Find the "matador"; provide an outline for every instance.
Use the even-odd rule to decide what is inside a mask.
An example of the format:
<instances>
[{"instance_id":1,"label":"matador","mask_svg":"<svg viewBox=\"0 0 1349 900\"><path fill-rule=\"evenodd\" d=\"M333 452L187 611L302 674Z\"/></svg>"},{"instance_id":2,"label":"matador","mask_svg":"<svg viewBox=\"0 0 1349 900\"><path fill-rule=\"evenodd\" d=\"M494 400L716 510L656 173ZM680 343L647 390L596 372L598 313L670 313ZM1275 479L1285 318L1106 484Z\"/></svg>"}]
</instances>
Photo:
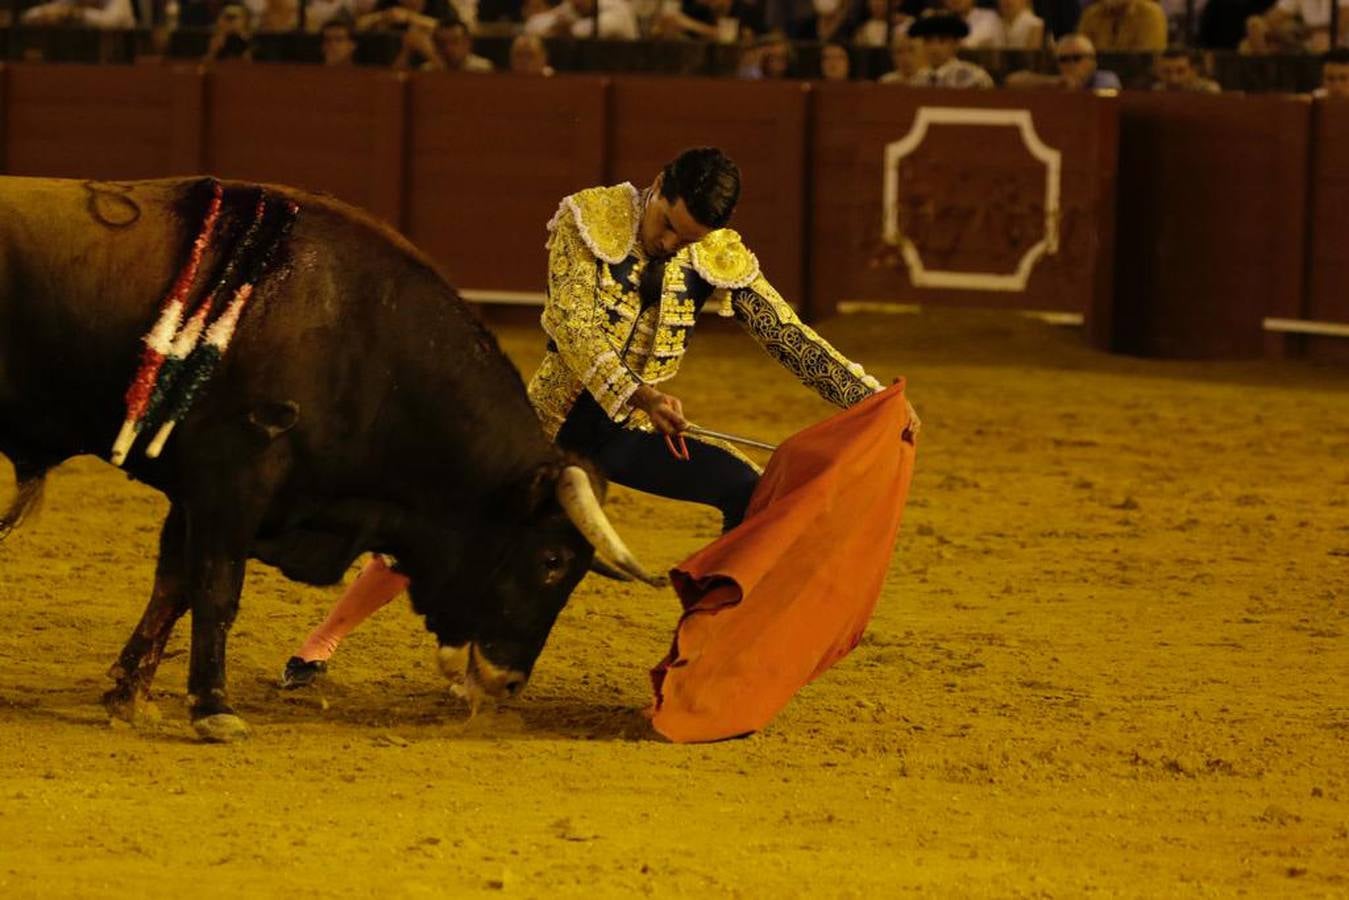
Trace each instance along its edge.
<instances>
[{"instance_id":1,"label":"matador","mask_svg":"<svg viewBox=\"0 0 1349 900\"><path fill-rule=\"evenodd\" d=\"M881 390L881 384L802 322L761 272L758 260L728 223L740 196L740 174L734 163L717 148L695 148L678 155L643 191L628 183L587 189L565 197L547 226L548 290L541 322L548 341L545 356L528 385L528 395L549 438L592 462L610 481L656 495L708 505L720 510L724 531L740 523L759 477L759 468L728 444L689 438L680 457L672 455L665 439L688 429L681 400L657 387L676 375L700 313L706 306L736 320L776 359L827 401L845 409ZM406 588L406 580L377 555L365 567L328 616L286 665L283 686L307 685L326 670L326 663L343 636Z\"/></svg>"}]
</instances>

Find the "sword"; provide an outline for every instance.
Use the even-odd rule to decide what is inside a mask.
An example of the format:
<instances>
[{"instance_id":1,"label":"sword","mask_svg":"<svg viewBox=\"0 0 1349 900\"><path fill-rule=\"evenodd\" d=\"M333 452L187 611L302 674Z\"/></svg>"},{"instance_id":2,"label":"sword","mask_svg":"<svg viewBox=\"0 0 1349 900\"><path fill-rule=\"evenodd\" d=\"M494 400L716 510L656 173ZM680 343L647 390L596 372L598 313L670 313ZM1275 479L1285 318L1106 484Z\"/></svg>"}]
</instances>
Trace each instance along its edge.
<instances>
[{"instance_id":1,"label":"sword","mask_svg":"<svg viewBox=\"0 0 1349 900\"><path fill-rule=\"evenodd\" d=\"M777 445L767 443L736 435L712 430L690 424L684 433L695 436L706 437L757 448L769 451L777 450Z\"/></svg>"}]
</instances>

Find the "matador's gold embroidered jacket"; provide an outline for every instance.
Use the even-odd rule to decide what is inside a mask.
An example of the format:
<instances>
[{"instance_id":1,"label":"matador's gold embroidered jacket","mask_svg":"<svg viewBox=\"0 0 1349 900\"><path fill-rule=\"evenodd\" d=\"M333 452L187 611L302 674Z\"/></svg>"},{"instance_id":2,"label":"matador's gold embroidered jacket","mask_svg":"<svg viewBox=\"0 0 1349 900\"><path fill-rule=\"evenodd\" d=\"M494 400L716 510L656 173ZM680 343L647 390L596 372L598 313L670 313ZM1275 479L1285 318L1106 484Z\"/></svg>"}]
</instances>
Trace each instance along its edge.
<instances>
[{"instance_id":1,"label":"matador's gold embroidered jacket","mask_svg":"<svg viewBox=\"0 0 1349 900\"><path fill-rule=\"evenodd\" d=\"M637 240L641 214L639 193L629 182L617 186L593 188L565 197L548 226L549 270L547 300L541 321L551 340L546 355L528 387L529 396L550 439L555 437L581 391L588 390L611 419L637 429L651 427L644 414L628 405L631 395L643 384L656 384L675 376L696 320L700 297L720 304L721 315L735 316L770 354L831 403L846 408L881 389L877 381L806 326L760 273L757 260L732 229L720 229L675 254L666 264L659 303L642 310L638 284L648 263Z\"/></svg>"}]
</instances>

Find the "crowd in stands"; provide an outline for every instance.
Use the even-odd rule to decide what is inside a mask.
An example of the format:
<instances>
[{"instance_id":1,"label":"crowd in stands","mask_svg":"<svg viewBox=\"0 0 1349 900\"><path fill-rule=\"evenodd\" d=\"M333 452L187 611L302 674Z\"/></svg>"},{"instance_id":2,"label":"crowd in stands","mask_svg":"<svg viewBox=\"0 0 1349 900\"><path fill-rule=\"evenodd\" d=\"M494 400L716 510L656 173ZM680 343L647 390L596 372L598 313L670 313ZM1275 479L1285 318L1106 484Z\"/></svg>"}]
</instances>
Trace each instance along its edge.
<instances>
[{"instance_id":1,"label":"crowd in stands","mask_svg":"<svg viewBox=\"0 0 1349 900\"><path fill-rule=\"evenodd\" d=\"M548 41L568 40L705 42L737 51L736 75L753 80L799 77L856 80L855 56L865 48L888 48L893 68L878 78L882 83L978 89L995 86L991 73L959 55L964 51L1045 52L1056 70L1007 71L999 80L1010 87L1052 89L1120 89L1120 78L1097 65L1097 52L1148 54L1152 87L1160 91L1219 92L1203 49L1220 47L1243 55L1314 54L1322 59L1322 92L1336 97L1349 89L1349 0L1082 0L956 0L293 0L46 0L23 10L22 25L122 29L151 25L164 34L181 28L209 31L206 61L250 60L257 34L300 31L318 33L325 65L360 64L359 39L368 32L389 35L399 43L391 65L397 68L485 73L499 67L473 49L482 36L511 39L506 69L549 76ZM819 50L810 67L800 65L797 51L804 41Z\"/></svg>"}]
</instances>

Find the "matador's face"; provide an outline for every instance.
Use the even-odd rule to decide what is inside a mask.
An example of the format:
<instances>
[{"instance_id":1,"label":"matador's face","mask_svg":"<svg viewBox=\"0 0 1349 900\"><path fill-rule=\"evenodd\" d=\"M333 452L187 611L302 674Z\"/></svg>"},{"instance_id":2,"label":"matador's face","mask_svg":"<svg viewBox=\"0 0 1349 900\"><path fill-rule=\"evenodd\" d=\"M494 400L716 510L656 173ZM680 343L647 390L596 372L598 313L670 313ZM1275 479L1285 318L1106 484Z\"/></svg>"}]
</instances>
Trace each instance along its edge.
<instances>
[{"instance_id":1,"label":"matador's face","mask_svg":"<svg viewBox=\"0 0 1349 900\"><path fill-rule=\"evenodd\" d=\"M647 200L642 215L639 236L644 253L650 258L668 258L684 247L701 241L712 229L698 222L689 211L682 197L672 203L659 193L663 177L658 176L647 194Z\"/></svg>"}]
</instances>

